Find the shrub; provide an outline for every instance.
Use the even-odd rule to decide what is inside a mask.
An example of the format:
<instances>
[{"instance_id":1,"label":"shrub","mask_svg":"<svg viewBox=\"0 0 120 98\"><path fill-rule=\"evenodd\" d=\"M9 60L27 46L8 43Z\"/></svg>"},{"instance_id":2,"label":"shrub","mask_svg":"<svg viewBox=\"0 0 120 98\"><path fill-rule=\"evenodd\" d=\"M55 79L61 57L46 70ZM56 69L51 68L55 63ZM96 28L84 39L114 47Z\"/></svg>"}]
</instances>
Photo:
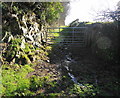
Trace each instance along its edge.
<instances>
[{"instance_id":1,"label":"shrub","mask_svg":"<svg viewBox=\"0 0 120 98\"><path fill-rule=\"evenodd\" d=\"M78 84L74 84L69 91L70 96L71 95L75 94L73 95L86 96L95 96L95 91L93 87L93 85L87 84L85 84L85 87L77 85Z\"/></svg>"},{"instance_id":2,"label":"shrub","mask_svg":"<svg viewBox=\"0 0 120 98\"><path fill-rule=\"evenodd\" d=\"M3 76L2 78L2 82L4 90L3 89L2 95L9 96L14 96L15 94L18 95L23 95L24 92L29 89L30 85L30 81L29 78L26 77L26 75L30 72L34 71L35 70L28 65L23 66L15 64L16 65L10 65L12 66L7 65L3 65L2 76ZM16 66L18 67L13 67Z\"/></svg>"}]
</instances>

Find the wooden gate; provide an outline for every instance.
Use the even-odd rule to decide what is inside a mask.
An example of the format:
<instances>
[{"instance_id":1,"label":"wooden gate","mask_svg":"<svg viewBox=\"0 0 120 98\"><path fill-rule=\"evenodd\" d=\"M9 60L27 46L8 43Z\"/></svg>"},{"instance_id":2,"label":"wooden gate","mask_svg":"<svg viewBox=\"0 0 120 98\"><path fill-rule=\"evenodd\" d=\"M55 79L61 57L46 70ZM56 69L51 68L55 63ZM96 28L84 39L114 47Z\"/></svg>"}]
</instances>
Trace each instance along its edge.
<instances>
[{"instance_id":1,"label":"wooden gate","mask_svg":"<svg viewBox=\"0 0 120 98\"><path fill-rule=\"evenodd\" d=\"M48 30L47 33L48 31L47 36L47 44L59 44L68 45L76 47L85 47L86 45L86 37L87 39L86 34L86 28L88 27L50 27L46 29Z\"/></svg>"}]
</instances>

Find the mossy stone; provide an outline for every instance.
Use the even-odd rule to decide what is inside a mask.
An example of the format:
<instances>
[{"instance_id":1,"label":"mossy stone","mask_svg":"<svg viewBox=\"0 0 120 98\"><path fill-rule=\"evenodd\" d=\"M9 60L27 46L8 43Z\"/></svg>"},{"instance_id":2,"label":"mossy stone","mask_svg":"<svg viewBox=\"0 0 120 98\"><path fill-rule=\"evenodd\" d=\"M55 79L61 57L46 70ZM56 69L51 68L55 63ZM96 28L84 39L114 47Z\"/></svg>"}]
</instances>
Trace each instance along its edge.
<instances>
[{"instance_id":1,"label":"mossy stone","mask_svg":"<svg viewBox=\"0 0 120 98\"><path fill-rule=\"evenodd\" d=\"M30 64L31 62L28 56L26 55L28 54L21 54L21 59L20 57L21 64L24 64L22 65L26 64Z\"/></svg>"}]
</instances>

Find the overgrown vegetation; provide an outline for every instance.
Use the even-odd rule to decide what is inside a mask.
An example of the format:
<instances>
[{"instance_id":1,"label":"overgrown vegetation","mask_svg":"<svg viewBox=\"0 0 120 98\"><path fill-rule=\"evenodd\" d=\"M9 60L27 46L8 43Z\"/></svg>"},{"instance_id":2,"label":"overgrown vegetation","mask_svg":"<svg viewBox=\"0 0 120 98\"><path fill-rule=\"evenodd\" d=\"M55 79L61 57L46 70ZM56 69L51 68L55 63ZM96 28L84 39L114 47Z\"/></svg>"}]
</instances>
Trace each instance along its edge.
<instances>
[{"instance_id":1,"label":"overgrown vegetation","mask_svg":"<svg viewBox=\"0 0 120 98\"><path fill-rule=\"evenodd\" d=\"M33 69L31 65L19 65L17 64L9 65L5 64L7 65L2 65L2 86L1 84L2 91L0 93L1 95L6 96L33 96L37 94L38 93L42 93L42 91L38 91L40 88L41 90L46 88L47 85L52 86L54 86L53 82L50 81L50 76L39 77L39 76L34 75L30 76L29 73L34 71L36 69Z\"/></svg>"},{"instance_id":2,"label":"overgrown vegetation","mask_svg":"<svg viewBox=\"0 0 120 98\"><path fill-rule=\"evenodd\" d=\"M71 58L75 59L75 63L71 62L68 67L72 70L66 70L64 66L68 65L64 61L66 56L71 52L68 47L63 44L57 44L57 42L61 42L66 40L66 36L73 36L69 33L72 30L61 29L60 32L57 30L51 30L51 32L57 32L52 34L48 34L50 37L47 36L55 45L51 46L46 43L46 35L47 31L43 28L55 22L59 17L59 15L63 10L62 4L59 2L27 2L23 3L15 2L9 2L0 4L2 8L3 12L2 21L3 31L2 33L3 37L2 41L7 44L6 45L2 52L2 58L1 56L2 66L0 72L1 73L0 80L0 96L6 97L7 96L36 96L34 97L41 96L51 96L55 97L62 96L70 96L72 97L77 96L81 96L85 97L90 96L90 97L95 96L119 96L119 79L117 79L117 74L116 72L118 67L119 69L117 57L118 56L117 52L118 46L116 36L117 38L118 31L116 31L116 24L112 23L93 23L85 22L71 23L70 27L75 26L80 26L80 27L84 26L88 27L88 33L93 32L93 37L88 44L93 52L95 54L99 57L104 57L98 63L97 61L93 62L94 60L98 60L97 58L93 58L90 51L79 49L74 48L70 50L75 50L77 55L72 55ZM81 85L73 82L68 73L74 74L78 81ZM109 63L102 63L103 59L106 61L113 61L116 63L113 63L108 66ZM83 53L87 51L89 53ZM62 32L66 32L65 34ZM116 64L116 66L112 65ZM99 33L100 31L100 37Z\"/></svg>"},{"instance_id":3,"label":"overgrown vegetation","mask_svg":"<svg viewBox=\"0 0 120 98\"><path fill-rule=\"evenodd\" d=\"M69 82L66 79L65 84L66 82L69 83L64 85L68 86L65 88L64 86L64 91L60 92L62 93L66 95L66 94L72 96L119 96L119 81L118 76L119 60L118 47L119 49L118 36L118 25L114 22L100 23L78 22L79 23L75 23L74 26L86 27L88 28L84 31L87 33L88 42L86 43L87 47L86 45L87 48L75 48L74 46L68 47L70 46L68 43L68 46L63 43L64 44L59 43L54 45L50 56L51 58L52 63L58 64L60 63L63 68L63 73L67 73L65 75L70 72L71 73L76 76L78 81L84 85L88 85L88 89L86 86L85 90L83 89L78 85L73 83L73 84ZM59 33L66 32L69 34L64 35L64 40L67 39L65 36L70 36L70 30L62 29L64 30ZM63 66L67 66L70 70L69 71L65 70L68 69ZM69 61L64 61L66 60L66 57L68 60ZM64 62L66 62L70 63L71 64L68 64ZM72 58L71 63L70 62L70 58L71 60ZM59 37L55 38L57 39L58 38L59 40ZM64 42L64 41L61 40L61 42ZM78 31L80 31L79 28ZM60 37L62 35L61 33ZM80 36L79 33L78 36ZM68 56L68 59L67 57L65 56ZM73 63L72 61L73 59Z\"/></svg>"},{"instance_id":4,"label":"overgrown vegetation","mask_svg":"<svg viewBox=\"0 0 120 98\"><path fill-rule=\"evenodd\" d=\"M2 56L1 60L3 65L2 66L2 84L0 84L1 89L0 91L0 95L3 96L29 96L29 95L33 96L37 94L37 93L41 93L43 91L37 91L40 89L44 89L46 85L52 86L52 82L50 82L50 75L46 75L41 77L38 75L34 75L32 73L36 72L35 66L36 67L37 65L41 66L45 66L40 63L44 62L44 64L48 64L46 63L49 62L47 50L50 50L49 46L46 46L46 32L44 28L43 27L50 25L58 19L61 12L63 12L63 7L61 3L59 2L45 2L47 3L41 2L13 2L2 2L4 3L0 3L0 7L2 8L2 32L3 37L2 40L5 43L7 43L5 47L2 52ZM32 75L28 75L31 73Z\"/></svg>"}]
</instances>

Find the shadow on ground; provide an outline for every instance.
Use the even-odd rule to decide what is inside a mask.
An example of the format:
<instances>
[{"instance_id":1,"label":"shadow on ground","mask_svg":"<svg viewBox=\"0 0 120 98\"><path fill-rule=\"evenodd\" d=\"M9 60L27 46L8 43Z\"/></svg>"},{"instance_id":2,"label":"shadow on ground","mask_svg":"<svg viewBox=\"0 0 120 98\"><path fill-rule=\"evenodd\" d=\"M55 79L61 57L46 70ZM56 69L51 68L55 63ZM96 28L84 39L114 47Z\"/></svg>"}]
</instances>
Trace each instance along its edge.
<instances>
[{"instance_id":1,"label":"shadow on ground","mask_svg":"<svg viewBox=\"0 0 120 98\"><path fill-rule=\"evenodd\" d=\"M62 76L60 81L58 81L57 86L54 88L49 88L52 89L52 93L58 93L61 91L62 91L66 94L71 94L71 89L75 89L74 86L75 83L71 80L71 77L67 74L70 73L73 75L74 75L78 82L84 85L88 84L93 86L91 93L89 92L91 91L86 92L84 91L82 92L75 90L72 92L72 95L80 95L80 96L85 92L85 94L85 95L90 96L96 95L101 96L119 96L120 90L118 75L118 73L119 65L111 63L106 62L98 58L94 55L93 56L92 52L90 48L83 48L71 46L69 45L67 46L59 44L57 44L53 46L53 49L50 55L49 54L51 64L56 64L57 68L58 66L58 71L60 71ZM67 55L70 60L72 61L68 60L69 62L66 63L67 57L66 59ZM68 71L65 67L66 65L69 69ZM51 91L50 89L50 91L49 94Z\"/></svg>"}]
</instances>

